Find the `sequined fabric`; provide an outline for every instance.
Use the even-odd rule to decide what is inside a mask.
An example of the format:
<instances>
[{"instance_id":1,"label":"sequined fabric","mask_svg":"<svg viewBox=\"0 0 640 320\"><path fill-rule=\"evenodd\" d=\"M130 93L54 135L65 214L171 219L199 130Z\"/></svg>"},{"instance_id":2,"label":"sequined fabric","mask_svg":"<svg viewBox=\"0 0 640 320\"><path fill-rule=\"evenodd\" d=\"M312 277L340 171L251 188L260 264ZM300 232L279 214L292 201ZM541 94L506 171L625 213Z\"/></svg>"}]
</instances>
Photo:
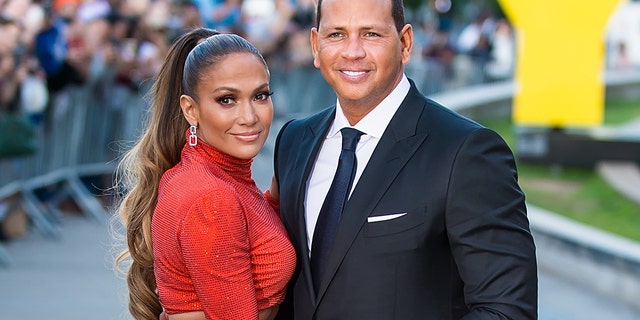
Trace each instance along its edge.
<instances>
[{"instance_id":1,"label":"sequined fabric","mask_svg":"<svg viewBox=\"0 0 640 320\"><path fill-rule=\"evenodd\" d=\"M160 301L168 314L201 310L205 312L207 319L258 319L258 311L281 303L284 298L286 284L292 275L295 265L295 253L277 213L272 206L277 206L257 188L251 176L251 160L242 160L226 155L199 141L196 147L186 145L182 152L181 162L163 175L159 189L158 201L152 220L152 235L154 258L154 269Z\"/></svg>"}]
</instances>

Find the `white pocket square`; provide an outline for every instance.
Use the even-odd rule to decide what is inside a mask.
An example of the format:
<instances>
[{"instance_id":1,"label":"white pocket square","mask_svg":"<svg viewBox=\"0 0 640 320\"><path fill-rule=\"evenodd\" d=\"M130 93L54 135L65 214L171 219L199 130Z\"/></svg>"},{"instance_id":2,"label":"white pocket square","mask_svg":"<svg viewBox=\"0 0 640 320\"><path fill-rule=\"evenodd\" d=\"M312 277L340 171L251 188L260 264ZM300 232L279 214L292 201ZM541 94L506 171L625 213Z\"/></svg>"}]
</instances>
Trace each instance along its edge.
<instances>
[{"instance_id":1,"label":"white pocket square","mask_svg":"<svg viewBox=\"0 0 640 320\"><path fill-rule=\"evenodd\" d=\"M383 215L375 216L370 216L366 219L369 223L374 222L388 221L389 220L396 219L403 216L407 214L407 212L402 212L404 213L396 213Z\"/></svg>"}]
</instances>

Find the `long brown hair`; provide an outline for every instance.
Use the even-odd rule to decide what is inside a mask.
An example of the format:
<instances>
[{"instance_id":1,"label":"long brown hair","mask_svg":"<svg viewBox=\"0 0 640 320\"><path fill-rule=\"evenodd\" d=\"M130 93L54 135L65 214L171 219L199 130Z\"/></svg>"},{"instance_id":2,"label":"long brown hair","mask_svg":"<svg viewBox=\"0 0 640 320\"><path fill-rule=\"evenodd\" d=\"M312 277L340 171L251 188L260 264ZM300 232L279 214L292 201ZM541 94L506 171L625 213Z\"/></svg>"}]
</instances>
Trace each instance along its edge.
<instances>
[{"instance_id":1,"label":"long brown hair","mask_svg":"<svg viewBox=\"0 0 640 320\"><path fill-rule=\"evenodd\" d=\"M129 311L135 319L157 319L163 309L159 301L153 268L153 254L151 238L151 220L157 200L159 183L163 173L174 166L180 161L181 151L185 144L185 133L189 125L182 113L179 103L180 96L185 93L197 101L196 89L204 71L230 53L245 52L255 54L266 65L260 52L246 40L234 34L221 34L213 29L199 28L185 33L173 43L157 76L150 92L151 101L150 116L145 131L139 140L123 157L118 166L114 185L121 198L117 210L125 229L127 249L116 257L115 263L118 267L126 261L130 262L127 274L127 283L129 291Z\"/></svg>"}]
</instances>

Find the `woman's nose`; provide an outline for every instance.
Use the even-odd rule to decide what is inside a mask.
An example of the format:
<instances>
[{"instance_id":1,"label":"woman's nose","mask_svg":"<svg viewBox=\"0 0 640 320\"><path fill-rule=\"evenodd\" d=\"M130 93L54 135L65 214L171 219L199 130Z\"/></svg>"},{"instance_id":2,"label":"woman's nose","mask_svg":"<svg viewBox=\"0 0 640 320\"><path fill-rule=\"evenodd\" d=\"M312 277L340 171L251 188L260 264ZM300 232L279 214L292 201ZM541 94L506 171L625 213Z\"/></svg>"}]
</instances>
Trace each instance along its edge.
<instances>
[{"instance_id":1,"label":"woman's nose","mask_svg":"<svg viewBox=\"0 0 640 320\"><path fill-rule=\"evenodd\" d=\"M247 125L251 125L257 122L258 118L253 105L251 104L253 103L244 103L239 109L239 123Z\"/></svg>"}]
</instances>

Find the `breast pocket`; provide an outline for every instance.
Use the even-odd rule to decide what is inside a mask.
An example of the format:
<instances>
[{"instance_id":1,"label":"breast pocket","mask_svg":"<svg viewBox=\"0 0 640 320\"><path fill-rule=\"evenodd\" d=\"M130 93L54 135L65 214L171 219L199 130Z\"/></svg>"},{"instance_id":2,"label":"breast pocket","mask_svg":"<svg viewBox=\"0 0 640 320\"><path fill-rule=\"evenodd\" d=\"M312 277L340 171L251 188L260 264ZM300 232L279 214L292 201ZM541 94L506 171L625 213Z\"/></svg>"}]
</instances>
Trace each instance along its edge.
<instances>
[{"instance_id":1,"label":"breast pocket","mask_svg":"<svg viewBox=\"0 0 640 320\"><path fill-rule=\"evenodd\" d=\"M371 248L373 252L384 252L413 250L419 246L419 234L423 228L419 228L425 224L425 219L427 210L425 206L404 212L382 213L373 215L368 218L364 230L365 239L367 246Z\"/></svg>"},{"instance_id":2,"label":"breast pocket","mask_svg":"<svg viewBox=\"0 0 640 320\"><path fill-rule=\"evenodd\" d=\"M422 207L404 212L384 213L376 214L368 217L365 232L366 237L375 237L396 234L419 226L425 223L426 207Z\"/></svg>"}]
</instances>

